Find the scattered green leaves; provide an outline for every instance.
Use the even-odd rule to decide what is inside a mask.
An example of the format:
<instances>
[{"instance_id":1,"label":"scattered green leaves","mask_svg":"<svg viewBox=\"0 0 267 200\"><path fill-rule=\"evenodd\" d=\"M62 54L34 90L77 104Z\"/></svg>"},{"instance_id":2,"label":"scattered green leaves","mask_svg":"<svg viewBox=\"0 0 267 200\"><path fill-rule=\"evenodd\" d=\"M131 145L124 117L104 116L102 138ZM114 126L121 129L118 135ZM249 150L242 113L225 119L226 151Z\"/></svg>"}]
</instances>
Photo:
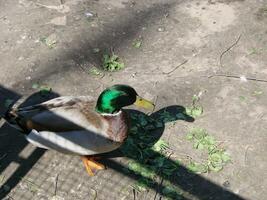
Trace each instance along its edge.
<instances>
[{"instance_id":1,"label":"scattered green leaves","mask_svg":"<svg viewBox=\"0 0 267 200\"><path fill-rule=\"evenodd\" d=\"M118 56L114 54L110 55L106 54L103 57L103 68L104 70L112 72L120 70L124 68L125 66L124 64Z\"/></svg>"},{"instance_id":2,"label":"scattered green leaves","mask_svg":"<svg viewBox=\"0 0 267 200\"><path fill-rule=\"evenodd\" d=\"M174 120L173 116L165 110L159 117L159 119L155 120L152 118L143 114L131 114L131 124L130 133L126 141L122 147L121 146L121 151L128 157L132 159L128 164L128 169L129 173L134 173L140 177L137 182L133 187L139 191L143 191L147 189L151 185L155 183L159 174L163 177L169 177L176 174L179 167L179 163L171 160L166 157L171 151L170 147L168 143L162 139L157 140L157 137L150 132L151 130L163 127L164 125L163 121Z\"/></svg>"},{"instance_id":3,"label":"scattered green leaves","mask_svg":"<svg viewBox=\"0 0 267 200\"><path fill-rule=\"evenodd\" d=\"M215 137L210 136L206 130L201 128L192 128L186 136L187 140L192 141L193 143L193 147L196 149L202 150L206 150L208 154L208 156L207 160L203 163L198 163L192 160L190 160L190 162L187 167L191 171L197 173L204 173L209 171L213 171L217 172L223 169L224 164L225 165L231 160L229 155L228 155L224 149L217 147L219 146L216 142L214 138Z\"/></svg>"},{"instance_id":4,"label":"scattered green leaves","mask_svg":"<svg viewBox=\"0 0 267 200\"><path fill-rule=\"evenodd\" d=\"M193 147L196 149L204 149L213 150L215 143L215 141L213 137L208 135L207 131L205 129L197 128L192 128L187 135L187 139L194 142Z\"/></svg>"}]
</instances>

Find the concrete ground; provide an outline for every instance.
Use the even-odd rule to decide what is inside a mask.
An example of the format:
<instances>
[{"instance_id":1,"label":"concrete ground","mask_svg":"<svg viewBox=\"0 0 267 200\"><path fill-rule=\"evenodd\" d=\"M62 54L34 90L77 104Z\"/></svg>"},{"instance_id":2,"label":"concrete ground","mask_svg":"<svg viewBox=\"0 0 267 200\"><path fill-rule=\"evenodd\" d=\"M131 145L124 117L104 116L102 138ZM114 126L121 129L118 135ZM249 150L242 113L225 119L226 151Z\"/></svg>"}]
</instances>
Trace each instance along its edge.
<instances>
[{"instance_id":1,"label":"concrete ground","mask_svg":"<svg viewBox=\"0 0 267 200\"><path fill-rule=\"evenodd\" d=\"M7 99L17 99L21 96L28 96L38 91L31 87L35 84L51 87L54 95L91 95L96 98L105 87L118 83L128 84L134 87L141 96L156 101L156 111L171 105L189 106L192 102L192 96L201 94L199 102L203 108L203 114L192 123L181 121L166 124L162 137L167 138L177 159L185 155L198 158L192 146L185 138L186 133L190 127L203 127L220 142L230 155L232 162L221 171L201 174L183 184L183 179L175 182L185 192L176 199L243 199L260 200L267 199L266 153L267 149L267 28L267 0L156 0L152 1L102 0L64 0L60 1L48 0L11 0L0 2L0 104L2 113ZM108 163L108 169L97 173L95 177L88 177L79 158L35 148L13 129L3 123L0 132L0 199L107 199L154 199L156 188L150 188L147 194L134 195L130 186L134 181L134 177L123 172L125 158L112 158ZM104 76L96 76L89 72L92 67L101 67L103 54L111 49L125 62L125 69L117 72L104 72ZM142 41L141 48L135 48L132 43L137 40ZM167 198L159 195L155 199Z\"/></svg>"}]
</instances>

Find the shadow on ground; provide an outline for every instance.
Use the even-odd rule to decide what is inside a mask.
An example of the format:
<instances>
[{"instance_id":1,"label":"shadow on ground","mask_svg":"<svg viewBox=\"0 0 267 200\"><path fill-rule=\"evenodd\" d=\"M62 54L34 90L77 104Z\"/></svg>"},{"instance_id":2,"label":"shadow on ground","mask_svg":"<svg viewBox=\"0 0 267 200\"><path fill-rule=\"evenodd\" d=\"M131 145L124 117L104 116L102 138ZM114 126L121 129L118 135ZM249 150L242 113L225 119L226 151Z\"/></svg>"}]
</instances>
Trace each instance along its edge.
<instances>
[{"instance_id":1,"label":"shadow on ground","mask_svg":"<svg viewBox=\"0 0 267 200\"><path fill-rule=\"evenodd\" d=\"M1 135L1 146L0 150L1 154L1 158L0 173L4 171L12 162L16 162L20 166L13 172L12 176L5 181L0 189L0 199L5 198L9 193L31 169L35 164L41 158L45 151L41 149L37 148L25 159L19 157L20 152L24 149L27 144L26 140L16 132L11 131L11 128L4 125L2 129L7 129L8 135ZM164 180L168 181L182 189L186 193L190 194L199 199L235 199L242 200L242 198L223 188L211 182L199 175L189 172L183 165L179 165L177 173L175 175L163 176L159 172L155 172ZM150 189L157 191L157 195L164 196L166 195L162 192L166 188L160 183L156 182L152 178L144 176L133 171L127 168L120 163L111 158L112 153L109 153L104 162L107 167L111 168L118 172L135 180L139 179L141 177L152 184L149 185ZM184 112L184 108L181 106L170 106L152 114L151 118L157 119L157 117L161 116L163 112L170 111L176 116L181 116L180 114ZM29 103L40 102L50 99L58 95L54 93L43 96L37 93L26 99L27 100L20 105L28 105ZM147 142L152 145L158 140L164 131L164 126L149 131L155 131L155 136L153 141ZM10 94L10 97L18 97L21 96L12 91L5 88L1 87L1 93ZM175 197L170 197L173 199L190 199L179 193L177 193ZM139 117L146 114L136 111L130 110L130 115L137 115ZM172 118L173 120L182 119L191 122L194 120L190 117L186 116L182 118ZM164 158L166 162L172 163L173 165L177 165L176 162L165 156ZM130 154L123 154L136 161L140 163L140 160ZM151 149L154 157L162 157L163 155ZM6 156L9 152L10 150L13 156ZM1 101L0 106L5 102Z\"/></svg>"}]
</instances>

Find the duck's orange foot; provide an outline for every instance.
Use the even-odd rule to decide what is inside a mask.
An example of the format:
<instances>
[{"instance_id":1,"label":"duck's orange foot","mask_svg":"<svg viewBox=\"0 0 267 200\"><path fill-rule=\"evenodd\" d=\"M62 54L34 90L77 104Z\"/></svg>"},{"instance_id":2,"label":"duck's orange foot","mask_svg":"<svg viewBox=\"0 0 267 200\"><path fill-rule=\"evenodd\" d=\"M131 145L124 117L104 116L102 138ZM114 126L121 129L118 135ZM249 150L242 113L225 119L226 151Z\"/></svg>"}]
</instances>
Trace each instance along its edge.
<instances>
[{"instance_id":1,"label":"duck's orange foot","mask_svg":"<svg viewBox=\"0 0 267 200\"><path fill-rule=\"evenodd\" d=\"M104 165L99 163L95 161L96 158L88 156L82 156L82 160L85 166L87 172L90 176L94 176L94 172L97 170L101 170L106 168L105 167Z\"/></svg>"}]
</instances>

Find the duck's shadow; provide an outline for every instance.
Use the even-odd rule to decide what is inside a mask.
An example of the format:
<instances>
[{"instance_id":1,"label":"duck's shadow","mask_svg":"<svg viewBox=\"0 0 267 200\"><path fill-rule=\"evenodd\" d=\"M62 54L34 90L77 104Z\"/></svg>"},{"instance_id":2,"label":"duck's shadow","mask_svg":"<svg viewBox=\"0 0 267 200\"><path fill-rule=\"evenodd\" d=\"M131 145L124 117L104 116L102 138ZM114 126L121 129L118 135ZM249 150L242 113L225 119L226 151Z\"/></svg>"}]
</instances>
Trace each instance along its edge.
<instances>
[{"instance_id":1,"label":"duck's shadow","mask_svg":"<svg viewBox=\"0 0 267 200\"><path fill-rule=\"evenodd\" d=\"M135 159L137 154L131 151L141 151L153 147L155 143L159 140L164 132L166 123L173 122L181 120L189 122L194 122L194 118L186 114L186 110L185 107L178 105L173 105L161 109L155 112L150 115L144 113L136 110L128 109L126 111L131 118L131 122L130 129L128 137L123 145L118 149L109 153L101 154L101 157L106 158L122 157L125 156ZM142 152L139 153L142 154Z\"/></svg>"}]
</instances>

